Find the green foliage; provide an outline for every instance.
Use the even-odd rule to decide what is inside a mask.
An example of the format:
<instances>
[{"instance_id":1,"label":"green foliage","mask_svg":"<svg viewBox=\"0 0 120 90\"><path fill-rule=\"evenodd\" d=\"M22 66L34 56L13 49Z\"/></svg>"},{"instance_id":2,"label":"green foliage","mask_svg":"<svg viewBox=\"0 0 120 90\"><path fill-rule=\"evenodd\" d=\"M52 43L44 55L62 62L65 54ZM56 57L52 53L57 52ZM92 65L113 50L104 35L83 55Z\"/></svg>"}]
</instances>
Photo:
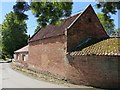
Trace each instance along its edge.
<instances>
[{"instance_id":1,"label":"green foliage","mask_svg":"<svg viewBox=\"0 0 120 90\"><path fill-rule=\"evenodd\" d=\"M28 36L26 34L27 26L25 22L25 21L18 22L20 21L18 20L16 14L13 12L8 13L10 14L6 14L4 22L2 24L2 41L3 47L2 51L5 55L12 56L15 50L16 50L22 47L27 44L27 42Z\"/></svg>"},{"instance_id":2,"label":"green foliage","mask_svg":"<svg viewBox=\"0 0 120 90\"><path fill-rule=\"evenodd\" d=\"M115 28L114 29L115 26L113 21L109 22L108 20L105 20L104 15L103 13L98 13L97 15L101 23L106 31L108 35L112 34L112 32L113 32Z\"/></svg>"},{"instance_id":3,"label":"green foliage","mask_svg":"<svg viewBox=\"0 0 120 90\"><path fill-rule=\"evenodd\" d=\"M107 1L109 0L103 0L104 2L100 2L97 4L97 8L101 8L104 15L105 20L109 21L110 22L114 21L113 20L112 18L111 20L111 14L116 14L117 10L120 10L120 2L105 2ZM98 1L100 0L95 0Z\"/></svg>"},{"instance_id":4,"label":"green foliage","mask_svg":"<svg viewBox=\"0 0 120 90\"><path fill-rule=\"evenodd\" d=\"M41 29L38 25L34 32L35 33L36 33Z\"/></svg>"},{"instance_id":5,"label":"green foliage","mask_svg":"<svg viewBox=\"0 0 120 90\"><path fill-rule=\"evenodd\" d=\"M72 5L74 3L70 2L31 2L31 6L30 4L32 12L35 16L36 18L37 16L37 21L39 25L39 26L43 26L43 27L50 24L54 24L61 19L61 18L70 16L71 15Z\"/></svg>"},{"instance_id":6,"label":"green foliage","mask_svg":"<svg viewBox=\"0 0 120 90\"><path fill-rule=\"evenodd\" d=\"M22 17L26 18L28 16L24 16L27 14L24 14L24 12L29 10L30 9L31 9L33 14L34 14L37 19L38 25L40 27L45 27L45 26L50 24L54 24L62 18L70 16L72 11L72 4L74 3L70 2L56 2L59 0L54 0L54 2L46 2L46 0L42 0L45 2L35 2L37 0L31 0L34 1L34 2L31 2L29 6L26 2L16 2L16 5L13 6L14 11L18 17ZM22 19L20 18L19 18L20 20ZM73 0L68 0L71 1Z\"/></svg>"},{"instance_id":7,"label":"green foliage","mask_svg":"<svg viewBox=\"0 0 120 90\"><path fill-rule=\"evenodd\" d=\"M21 1L17 0L16 5L13 6L14 11L17 17L17 18L19 21L26 20L28 19L28 15L24 14L24 12L29 10L30 9L28 3L23 0L19 0Z\"/></svg>"},{"instance_id":8,"label":"green foliage","mask_svg":"<svg viewBox=\"0 0 120 90\"><path fill-rule=\"evenodd\" d=\"M2 49L2 27L0 23L0 52Z\"/></svg>"},{"instance_id":9,"label":"green foliage","mask_svg":"<svg viewBox=\"0 0 120 90\"><path fill-rule=\"evenodd\" d=\"M1 59L6 60L7 56L6 55L2 53Z\"/></svg>"}]
</instances>

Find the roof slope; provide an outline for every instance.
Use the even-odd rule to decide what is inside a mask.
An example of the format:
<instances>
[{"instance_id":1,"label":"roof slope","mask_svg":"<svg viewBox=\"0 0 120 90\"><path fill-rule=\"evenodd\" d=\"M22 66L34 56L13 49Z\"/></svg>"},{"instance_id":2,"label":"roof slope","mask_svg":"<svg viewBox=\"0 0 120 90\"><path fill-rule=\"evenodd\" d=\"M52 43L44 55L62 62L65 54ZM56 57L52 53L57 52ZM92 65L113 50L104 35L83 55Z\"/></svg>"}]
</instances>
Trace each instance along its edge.
<instances>
[{"instance_id":1,"label":"roof slope","mask_svg":"<svg viewBox=\"0 0 120 90\"><path fill-rule=\"evenodd\" d=\"M77 14L68 18L63 20L63 22L59 25L49 25L44 28L41 29L36 33L29 39L29 42L31 42L44 39L47 38L58 36L63 35L65 34L65 30L70 29L77 21L90 7L93 11L93 9L91 5L88 5L83 12ZM106 33L105 30L104 32Z\"/></svg>"},{"instance_id":2,"label":"roof slope","mask_svg":"<svg viewBox=\"0 0 120 90\"><path fill-rule=\"evenodd\" d=\"M80 51L71 52L70 55L74 56L81 55L116 55L114 56L119 55L120 55L120 38L111 38L104 40L92 45L85 48Z\"/></svg>"},{"instance_id":3,"label":"roof slope","mask_svg":"<svg viewBox=\"0 0 120 90\"><path fill-rule=\"evenodd\" d=\"M29 45L25 46L18 50L14 51L14 53L24 52L28 52L28 46Z\"/></svg>"},{"instance_id":4,"label":"roof slope","mask_svg":"<svg viewBox=\"0 0 120 90\"><path fill-rule=\"evenodd\" d=\"M63 22L59 25L54 26L56 25L49 25L44 28L43 28L38 32L32 36L29 40L29 42L35 41L47 38L55 36L63 35L65 31L66 28L77 18L80 14L81 13L77 14L68 18L63 20Z\"/></svg>"}]
</instances>

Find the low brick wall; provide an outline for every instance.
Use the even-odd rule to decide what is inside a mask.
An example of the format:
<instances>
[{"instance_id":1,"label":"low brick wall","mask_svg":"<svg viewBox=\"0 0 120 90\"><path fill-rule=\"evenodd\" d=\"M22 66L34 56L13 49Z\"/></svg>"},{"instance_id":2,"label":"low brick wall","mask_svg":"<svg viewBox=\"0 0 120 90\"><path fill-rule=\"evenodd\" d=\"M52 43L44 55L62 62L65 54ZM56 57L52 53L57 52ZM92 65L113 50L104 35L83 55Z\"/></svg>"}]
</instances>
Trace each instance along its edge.
<instances>
[{"instance_id":1,"label":"low brick wall","mask_svg":"<svg viewBox=\"0 0 120 90\"><path fill-rule=\"evenodd\" d=\"M68 57L67 55L68 61L66 75L67 79L68 79L73 83L78 84L82 84L94 86L98 87L109 88L118 87L120 84L120 77L119 73L120 71L119 67L120 63L120 57L118 56L73 56L73 57L68 55Z\"/></svg>"},{"instance_id":2,"label":"low brick wall","mask_svg":"<svg viewBox=\"0 0 120 90\"><path fill-rule=\"evenodd\" d=\"M49 62L52 63L46 66L50 68L44 68L44 70L42 66L37 67L37 66L34 67L34 68L31 65L34 65L36 64L32 64L30 65L30 63L28 65L26 62L22 61L23 62L17 61L25 67L27 67L27 65L30 70L34 69L39 71L43 73L50 73L54 76L55 74L56 78L63 79L64 79L72 83L76 84L80 84L92 86L104 88L109 88L120 87L120 71L119 67L120 63L120 57L118 56L73 56L67 55L66 58L59 60L64 63L62 63L56 61L57 60L58 59L54 59L54 62ZM57 65L58 67L59 65L59 68L55 66L54 65L54 64L55 60ZM51 67L51 64L54 66L54 68ZM45 62L42 63L46 63L46 60ZM39 64L41 65L40 62Z\"/></svg>"}]
</instances>

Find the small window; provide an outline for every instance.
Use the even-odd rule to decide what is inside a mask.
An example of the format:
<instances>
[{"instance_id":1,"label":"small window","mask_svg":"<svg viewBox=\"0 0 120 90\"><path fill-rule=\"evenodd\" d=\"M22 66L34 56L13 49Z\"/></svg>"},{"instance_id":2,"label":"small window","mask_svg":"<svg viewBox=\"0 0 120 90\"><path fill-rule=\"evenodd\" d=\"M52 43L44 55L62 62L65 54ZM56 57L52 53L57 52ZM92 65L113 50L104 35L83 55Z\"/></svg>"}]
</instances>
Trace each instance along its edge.
<instances>
[{"instance_id":1,"label":"small window","mask_svg":"<svg viewBox=\"0 0 120 90\"><path fill-rule=\"evenodd\" d=\"M22 59L24 62L25 55L26 54L22 54Z\"/></svg>"}]
</instances>

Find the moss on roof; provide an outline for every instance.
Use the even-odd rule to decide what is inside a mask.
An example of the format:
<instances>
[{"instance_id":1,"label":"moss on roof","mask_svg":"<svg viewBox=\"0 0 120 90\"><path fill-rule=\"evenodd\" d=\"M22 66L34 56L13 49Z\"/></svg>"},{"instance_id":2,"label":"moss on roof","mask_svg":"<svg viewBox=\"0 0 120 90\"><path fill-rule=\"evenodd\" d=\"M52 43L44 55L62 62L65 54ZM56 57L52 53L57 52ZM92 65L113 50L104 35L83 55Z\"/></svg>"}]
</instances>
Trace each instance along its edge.
<instances>
[{"instance_id":1,"label":"moss on roof","mask_svg":"<svg viewBox=\"0 0 120 90\"><path fill-rule=\"evenodd\" d=\"M109 38L105 40L101 41L97 43L87 47L79 51L72 52L69 54L73 56L80 55L113 55L118 56L116 55L120 56L120 38L116 37L117 38Z\"/></svg>"}]
</instances>

